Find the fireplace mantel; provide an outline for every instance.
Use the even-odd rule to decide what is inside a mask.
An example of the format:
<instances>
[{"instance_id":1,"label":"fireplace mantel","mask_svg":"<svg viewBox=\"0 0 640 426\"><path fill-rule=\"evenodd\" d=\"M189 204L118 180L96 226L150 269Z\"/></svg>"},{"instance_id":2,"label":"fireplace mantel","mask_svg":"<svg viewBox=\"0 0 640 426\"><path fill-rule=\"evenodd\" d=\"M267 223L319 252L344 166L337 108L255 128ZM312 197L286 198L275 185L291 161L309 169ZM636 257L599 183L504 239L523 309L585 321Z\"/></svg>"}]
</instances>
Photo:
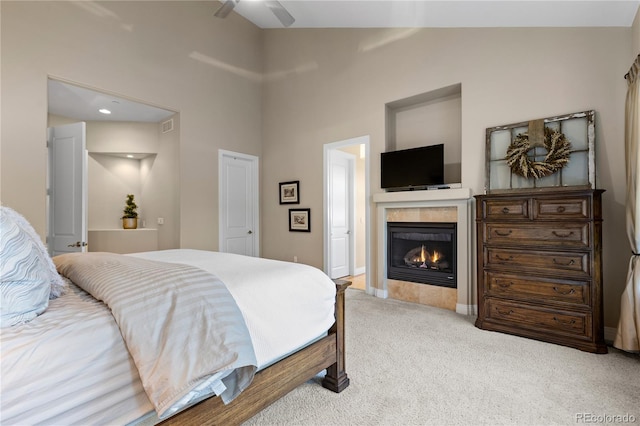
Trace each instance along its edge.
<instances>
[{"instance_id":1,"label":"fireplace mantel","mask_svg":"<svg viewBox=\"0 0 640 426\"><path fill-rule=\"evenodd\" d=\"M375 204L390 203L411 203L434 202L452 201L459 200L469 201L472 197L471 188L454 188L450 189L442 189L411 191L404 191L377 193L373 195L373 200Z\"/></svg>"},{"instance_id":2,"label":"fireplace mantel","mask_svg":"<svg viewBox=\"0 0 640 426\"><path fill-rule=\"evenodd\" d=\"M471 211L472 192L470 188L452 188L450 189L441 189L414 191L405 191L378 193L373 195L373 201L376 205L377 211L377 251L378 257L377 278L378 282L374 292L375 296L384 298L388 297L387 275L387 240L387 209L401 209L455 207L457 212L457 262L458 268L457 275L458 279L456 312L465 315L476 315L476 310L473 271L473 264L472 231L473 227Z\"/></svg>"}]
</instances>

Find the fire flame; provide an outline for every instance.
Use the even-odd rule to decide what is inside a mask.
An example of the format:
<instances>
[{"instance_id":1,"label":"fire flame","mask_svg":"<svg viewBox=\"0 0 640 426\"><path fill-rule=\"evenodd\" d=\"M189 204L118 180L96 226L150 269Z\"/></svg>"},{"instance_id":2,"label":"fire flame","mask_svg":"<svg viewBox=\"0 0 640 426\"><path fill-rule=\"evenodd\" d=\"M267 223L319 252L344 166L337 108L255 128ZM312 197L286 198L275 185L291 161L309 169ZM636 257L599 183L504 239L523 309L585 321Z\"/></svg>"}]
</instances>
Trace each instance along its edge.
<instances>
[{"instance_id":1,"label":"fire flame","mask_svg":"<svg viewBox=\"0 0 640 426\"><path fill-rule=\"evenodd\" d=\"M434 250L433 254L431 254L426 250L424 245L422 245L421 248L420 255L419 259L415 259L424 265L428 260L429 262L430 263L436 263L442 258L442 254L439 252Z\"/></svg>"}]
</instances>

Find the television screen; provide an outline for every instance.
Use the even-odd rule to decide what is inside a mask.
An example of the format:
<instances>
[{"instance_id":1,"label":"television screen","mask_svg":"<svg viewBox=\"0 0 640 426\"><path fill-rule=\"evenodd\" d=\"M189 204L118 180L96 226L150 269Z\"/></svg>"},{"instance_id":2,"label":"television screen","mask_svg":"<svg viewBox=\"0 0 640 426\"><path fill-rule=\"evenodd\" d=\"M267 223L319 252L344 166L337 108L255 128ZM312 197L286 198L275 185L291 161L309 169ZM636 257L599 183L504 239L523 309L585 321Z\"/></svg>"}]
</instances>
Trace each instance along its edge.
<instances>
[{"instance_id":1,"label":"television screen","mask_svg":"<svg viewBox=\"0 0 640 426\"><path fill-rule=\"evenodd\" d=\"M438 144L423 147L387 152L381 153L381 187L384 189L423 189L430 186L444 185L444 144Z\"/></svg>"}]
</instances>

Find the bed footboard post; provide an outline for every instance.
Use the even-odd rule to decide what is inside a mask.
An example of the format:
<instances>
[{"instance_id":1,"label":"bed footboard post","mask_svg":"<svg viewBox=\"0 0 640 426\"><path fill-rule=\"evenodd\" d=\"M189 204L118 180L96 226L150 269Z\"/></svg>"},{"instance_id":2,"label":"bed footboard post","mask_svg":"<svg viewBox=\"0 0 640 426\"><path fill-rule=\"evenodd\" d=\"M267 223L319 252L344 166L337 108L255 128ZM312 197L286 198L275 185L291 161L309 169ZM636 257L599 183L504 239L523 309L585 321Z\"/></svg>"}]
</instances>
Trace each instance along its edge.
<instances>
[{"instance_id":1,"label":"bed footboard post","mask_svg":"<svg viewBox=\"0 0 640 426\"><path fill-rule=\"evenodd\" d=\"M336 362L327 368L325 377L322 382L322 386L335 392L338 393L345 389L349 384L349 379L345 371L345 291L352 282L341 280L334 280L336 287L336 296L335 315L336 321L329 331L330 334L336 334Z\"/></svg>"}]
</instances>

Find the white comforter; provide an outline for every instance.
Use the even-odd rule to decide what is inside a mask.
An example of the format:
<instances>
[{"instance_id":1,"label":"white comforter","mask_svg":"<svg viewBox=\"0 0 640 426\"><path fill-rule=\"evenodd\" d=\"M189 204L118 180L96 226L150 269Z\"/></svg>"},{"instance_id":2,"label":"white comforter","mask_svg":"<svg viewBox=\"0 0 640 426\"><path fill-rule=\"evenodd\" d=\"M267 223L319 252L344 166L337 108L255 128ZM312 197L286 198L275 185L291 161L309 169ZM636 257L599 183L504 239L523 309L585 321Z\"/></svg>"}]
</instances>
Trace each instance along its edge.
<instances>
[{"instance_id":1,"label":"white comforter","mask_svg":"<svg viewBox=\"0 0 640 426\"><path fill-rule=\"evenodd\" d=\"M125 424L136 420L154 409L143 390L134 364L129 356L108 308L74 286L69 293L51 302L49 309L30 323L2 330L0 337L1 354L0 409L3 424ZM189 264L211 271L225 283L241 310L254 346L258 367L263 368L324 335L334 321L335 287L330 279L318 269L305 265L221 253L192 250L169 250L132 255L150 259Z\"/></svg>"},{"instance_id":2,"label":"white comforter","mask_svg":"<svg viewBox=\"0 0 640 426\"><path fill-rule=\"evenodd\" d=\"M223 253L186 249L178 249L140 253L131 255L148 259L186 264L198 267L215 274L224 282L241 310L253 342L258 368L261 369L277 361L325 334L334 322L335 285L328 276L318 269L305 264L295 263Z\"/></svg>"},{"instance_id":3,"label":"white comforter","mask_svg":"<svg viewBox=\"0 0 640 426\"><path fill-rule=\"evenodd\" d=\"M224 284L213 274L192 266L99 252L95 253L71 253L57 256L53 259L59 272L97 299L103 301L110 308L136 366L146 392L161 419L168 417L192 402L189 396L196 389L209 389L228 403L250 384L256 370L254 350L244 320L233 298Z\"/></svg>"}]
</instances>

